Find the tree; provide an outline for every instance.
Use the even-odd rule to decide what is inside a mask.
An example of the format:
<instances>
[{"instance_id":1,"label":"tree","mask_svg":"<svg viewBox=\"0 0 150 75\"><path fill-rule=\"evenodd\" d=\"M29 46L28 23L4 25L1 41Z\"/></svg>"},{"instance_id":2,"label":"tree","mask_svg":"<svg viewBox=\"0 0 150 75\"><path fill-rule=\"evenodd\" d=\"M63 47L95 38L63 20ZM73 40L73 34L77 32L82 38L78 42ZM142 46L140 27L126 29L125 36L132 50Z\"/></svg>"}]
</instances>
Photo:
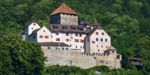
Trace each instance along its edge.
<instances>
[{"instance_id":1,"label":"tree","mask_svg":"<svg viewBox=\"0 0 150 75\"><path fill-rule=\"evenodd\" d=\"M41 75L43 71L44 67L44 61L45 59L43 51L41 49L40 45L32 42L29 42L22 40L23 39L19 36L14 34L11 34L4 36L3 39L0 39L1 40L3 41L0 43L1 49L1 55L4 54L5 54L5 55L8 60L6 61L0 60L1 64L2 62L3 68L8 68L6 69L1 69L0 73L1 72L5 75L8 73L12 75L14 74L15 75ZM8 63L8 65L4 65L6 64ZM3 71L6 70L7 72Z\"/></svg>"}]
</instances>

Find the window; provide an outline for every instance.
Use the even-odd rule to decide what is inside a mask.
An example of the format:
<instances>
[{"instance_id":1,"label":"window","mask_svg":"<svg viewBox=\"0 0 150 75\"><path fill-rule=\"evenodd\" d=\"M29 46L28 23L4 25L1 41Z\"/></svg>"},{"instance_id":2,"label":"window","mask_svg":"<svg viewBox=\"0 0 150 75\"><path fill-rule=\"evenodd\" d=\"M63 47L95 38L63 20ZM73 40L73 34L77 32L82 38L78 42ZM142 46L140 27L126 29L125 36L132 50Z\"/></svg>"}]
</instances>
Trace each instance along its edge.
<instances>
[{"instance_id":1,"label":"window","mask_svg":"<svg viewBox=\"0 0 150 75\"><path fill-rule=\"evenodd\" d=\"M56 38L56 41L60 41L60 38Z\"/></svg>"},{"instance_id":2,"label":"window","mask_svg":"<svg viewBox=\"0 0 150 75\"><path fill-rule=\"evenodd\" d=\"M61 49L64 50L64 48Z\"/></svg>"},{"instance_id":3,"label":"window","mask_svg":"<svg viewBox=\"0 0 150 75\"><path fill-rule=\"evenodd\" d=\"M98 51L99 52L100 52L99 48Z\"/></svg>"},{"instance_id":4,"label":"window","mask_svg":"<svg viewBox=\"0 0 150 75\"><path fill-rule=\"evenodd\" d=\"M85 41L81 39L80 42L83 43Z\"/></svg>"},{"instance_id":5,"label":"window","mask_svg":"<svg viewBox=\"0 0 150 75\"><path fill-rule=\"evenodd\" d=\"M96 35L98 35L98 32L96 32Z\"/></svg>"},{"instance_id":6,"label":"window","mask_svg":"<svg viewBox=\"0 0 150 75\"><path fill-rule=\"evenodd\" d=\"M79 39L75 39L75 42L79 42Z\"/></svg>"},{"instance_id":7,"label":"window","mask_svg":"<svg viewBox=\"0 0 150 75\"><path fill-rule=\"evenodd\" d=\"M80 37L82 37L82 34L80 34Z\"/></svg>"},{"instance_id":8,"label":"window","mask_svg":"<svg viewBox=\"0 0 150 75\"><path fill-rule=\"evenodd\" d=\"M70 43L70 48L72 46Z\"/></svg>"},{"instance_id":9,"label":"window","mask_svg":"<svg viewBox=\"0 0 150 75\"><path fill-rule=\"evenodd\" d=\"M33 25L35 26L37 24L34 23Z\"/></svg>"},{"instance_id":10,"label":"window","mask_svg":"<svg viewBox=\"0 0 150 75\"><path fill-rule=\"evenodd\" d=\"M42 31L45 32L45 30Z\"/></svg>"},{"instance_id":11,"label":"window","mask_svg":"<svg viewBox=\"0 0 150 75\"><path fill-rule=\"evenodd\" d=\"M101 42L103 42L103 39L101 37Z\"/></svg>"},{"instance_id":12,"label":"window","mask_svg":"<svg viewBox=\"0 0 150 75\"><path fill-rule=\"evenodd\" d=\"M103 48L103 45L100 47Z\"/></svg>"},{"instance_id":13,"label":"window","mask_svg":"<svg viewBox=\"0 0 150 75\"><path fill-rule=\"evenodd\" d=\"M98 45L97 46L98 48Z\"/></svg>"},{"instance_id":14,"label":"window","mask_svg":"<svg viewBox=\"0 0 150 75\"><path fill-rule=\"evenodd\" d=\"M33 31L33 26L32 29Z\"/></svg>"},{"instance_id":15,"label":"window","mask_svg":"<svg viewBox=\"0 0 150 75\"><path fill-rule=\"evenodd\" d=\"M89 39L86 40L89 42Z\"/></svg>"},{"instance_id":16,"label":"window","mask_svg":"<svg viewBox=\"0 0 150 75\"><path fill-rule=\"evenodd\" d=\"M105 42L107 42L107 39L105 39Z\"/></svg>"},{"instance_id":17,"label":"window","mask_svg":"<svg viewBox=\"0 0 150 75\"><path fill-rule=\"evenodd\" d=\"M48 37L50 36L45 36L46 39L50 38Z\"/></svg>"},{"instance_id":18,"label":"window","mask_svg":"<svg viewBox=\"0 0 150 75\"><path fill-rule=\"evenodd\" d=\"M56 33L56 35L59 35L59 33Z\"/></svg>"},{"instance_id":19,"label":"window","mask_svg":"<svg viewBox=\"0 0 150 75\"><path fill-rule=\"evenodd\" d=\"M33 36L33 39L35 39L35 36Z\"/></svg>"},{"instance_id":20,"label":"window","mask_svg":"<svg viewBox=\"0 0 150 75\"><path fill-rule=\"evenodd\" d=\"M104 35L103 31L102 34L103 35Z\"/></svg>"},{"instance_id":21,"label":"window","mask_svg":"<svg viewBox=\"0 0 150 75\"><path fill-rule=\"evenodd\" d=\"M69 36L69 33L66 33L66 36Z\"/></svg>"},{"instance_id":22,"label":"window","mask_svg":"<svg viewBox=\"0 0 150 75\"><path fill-rule=\"evenodd\" d=\"M57 50L57 46L55 49Z\"/></svg>"},{"instance_id":23,"label":"window","mask_svg":"<svg viewBox=\"0 0 150 75\"><path fill-rule=\"evenodd\" d=\"M82 48L82 46L79 47Z\"/></svg>"},{"instance_id":24,"label":"window","mask_svg":"<svg viewBox=\"0 0 150 75\"><path fill-rule=\"evenodd\" d=\"M49 49L50 49L50 47L46 48Z\"/></svg>"},{"instance_id":25,"label":"window","mask_svg":"<svg viewBox=\"0 0 150 75\"><path fill-rule=\"evenodd\" d=\"M107 46L106 47L107 49Z\"/></svg>"},{"instance_id":26,"label":"window","mask_svg":"<svg viewBox=\"0 0 150 75\"><path fill-rule=\"evenodd\" d=\"M75 36L78 36L78 34L75 34Z\"/></svg>"},{"instance_id":27,"label":"window","mask_svg":"<svg viewBox=\"0 0 150 75\"><path fill-rule=\"evenodd\" d=\"M69 41L69 39L66 39L66 41Z\"/></svg>"},{"instance_id":28,"label":"window","mask_svg":"<svg viewBox=\"0 0 150 75\"><path fill-rule=\"evenodd\" d=\"M68 50L68 48L65 49Z\"/></svg>"},{"instance_id":29,"label":"window","mask_svg":"<svg viewBox=\"0 0 150 75\"><path fill-rule=\"evenodd\" d=\"M98 38L96 38L96 41L98 41Z\"/></svg>"},{"instance_id":30,"label":"window","mask_svg":"<svg viewBox=\"0 0 150 75\"><path fill-rule=\"evenodd\" d=\"M40 34L39 38L43 38L42 34L41 36Z\"/></svg>"},{"instance_id":31,"label":"window","mask_svg":"<svg viewBox=\"0 0 150 75\"><path fill-rule=\"evenodd\" d=\"M77 46L76 47L77 49Z\"/></svg>"}]
</instances>

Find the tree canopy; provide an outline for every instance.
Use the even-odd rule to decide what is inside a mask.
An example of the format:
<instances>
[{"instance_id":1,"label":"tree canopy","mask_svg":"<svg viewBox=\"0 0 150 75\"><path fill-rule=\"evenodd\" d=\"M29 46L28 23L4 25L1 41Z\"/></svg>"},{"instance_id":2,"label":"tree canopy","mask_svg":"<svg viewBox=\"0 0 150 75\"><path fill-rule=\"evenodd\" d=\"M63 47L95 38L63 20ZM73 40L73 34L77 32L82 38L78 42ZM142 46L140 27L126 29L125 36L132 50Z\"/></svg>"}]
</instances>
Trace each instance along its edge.
<instances>
[{"instance_id":1,"label":"tree canopy","mask_svg":"<svg viewBox=\"0 0 150 75\"><path fill-rule=\"evenodd\" d=\"M0 59L1 57L0 64L0 74L5 75L41 75L43 71L44 67L44 63L45 59L43 51L41 49L40 45L36 43L30 42L28 42L21 39L23 38L18 35L13 34L9 34L7 35L2 38L0 38L1 43L0 44Z\"/></svg>"}]
</instances>

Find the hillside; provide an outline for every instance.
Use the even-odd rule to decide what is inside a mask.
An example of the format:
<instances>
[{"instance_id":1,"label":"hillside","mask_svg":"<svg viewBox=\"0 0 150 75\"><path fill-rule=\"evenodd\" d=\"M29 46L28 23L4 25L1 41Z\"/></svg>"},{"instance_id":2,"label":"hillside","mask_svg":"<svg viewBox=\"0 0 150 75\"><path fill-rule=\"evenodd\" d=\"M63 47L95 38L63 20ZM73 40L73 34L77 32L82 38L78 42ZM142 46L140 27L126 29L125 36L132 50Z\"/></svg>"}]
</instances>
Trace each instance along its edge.
<instances>
[{"instance_id":1,"label":"hillside","mask_svg":"<svg viewBox=\"0 0 150 75\"><path fill-rule=\"evenodd\" d=\"M112 45L117 49L119 53L123 55L123 59L122 64L124 68L131 68L131 66L126 64L130 62L126 61L127 56L128 57L141 57L143 61L143 70L147 72L150 72L150 65L149 67L150 62L149 61L150 57L149 52L150 54L150 22L149 24L150 18L150 0L99 0L70 0L72 1L66 0L24 0L20 1L16 0L3 0L5 1L0 1L0 11L1 9L0 16L0 36L11 33L21 33L23 32L23 28L28 22L32 20L36 20L40 25L44 25L49 26L49 20L50 22L49 16L51 13L63 3L65 3L77 12L80 20L84 20L92 22L95 18L99 22L102 27L111 35L112 39Z\"/></svg>"}]
</instances>

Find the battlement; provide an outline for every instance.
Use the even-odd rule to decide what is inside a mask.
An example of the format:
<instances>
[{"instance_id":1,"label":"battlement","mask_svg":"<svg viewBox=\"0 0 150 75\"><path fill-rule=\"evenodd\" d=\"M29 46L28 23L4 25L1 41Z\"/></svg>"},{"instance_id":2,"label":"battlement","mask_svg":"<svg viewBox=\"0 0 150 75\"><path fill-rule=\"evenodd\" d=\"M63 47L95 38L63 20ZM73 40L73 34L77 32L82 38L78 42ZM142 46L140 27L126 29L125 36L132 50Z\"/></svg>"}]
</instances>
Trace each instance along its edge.
<instances>
[{"instance_id":1,"label":"battlement","mask_svg":"<svg viewBox=\"0 0 150 75\"><path fill-rule=\"evenodd\" d=\"M119 59L117 58L119 54L114 54L110 55L112 54L109 55L104 53L93 53L93 54L81 52L73 52L69 50L43 50L45 55L48 59L47 59L48 61L44 63L48 66L49 65L54 65L58 64L61 65L76 66L83 68L87 68L92 67L98 65L105 65L110 67L111 68L120 68L121 66L120 61L121 61L120 57Z\"/></svg>"}]
</instances>

